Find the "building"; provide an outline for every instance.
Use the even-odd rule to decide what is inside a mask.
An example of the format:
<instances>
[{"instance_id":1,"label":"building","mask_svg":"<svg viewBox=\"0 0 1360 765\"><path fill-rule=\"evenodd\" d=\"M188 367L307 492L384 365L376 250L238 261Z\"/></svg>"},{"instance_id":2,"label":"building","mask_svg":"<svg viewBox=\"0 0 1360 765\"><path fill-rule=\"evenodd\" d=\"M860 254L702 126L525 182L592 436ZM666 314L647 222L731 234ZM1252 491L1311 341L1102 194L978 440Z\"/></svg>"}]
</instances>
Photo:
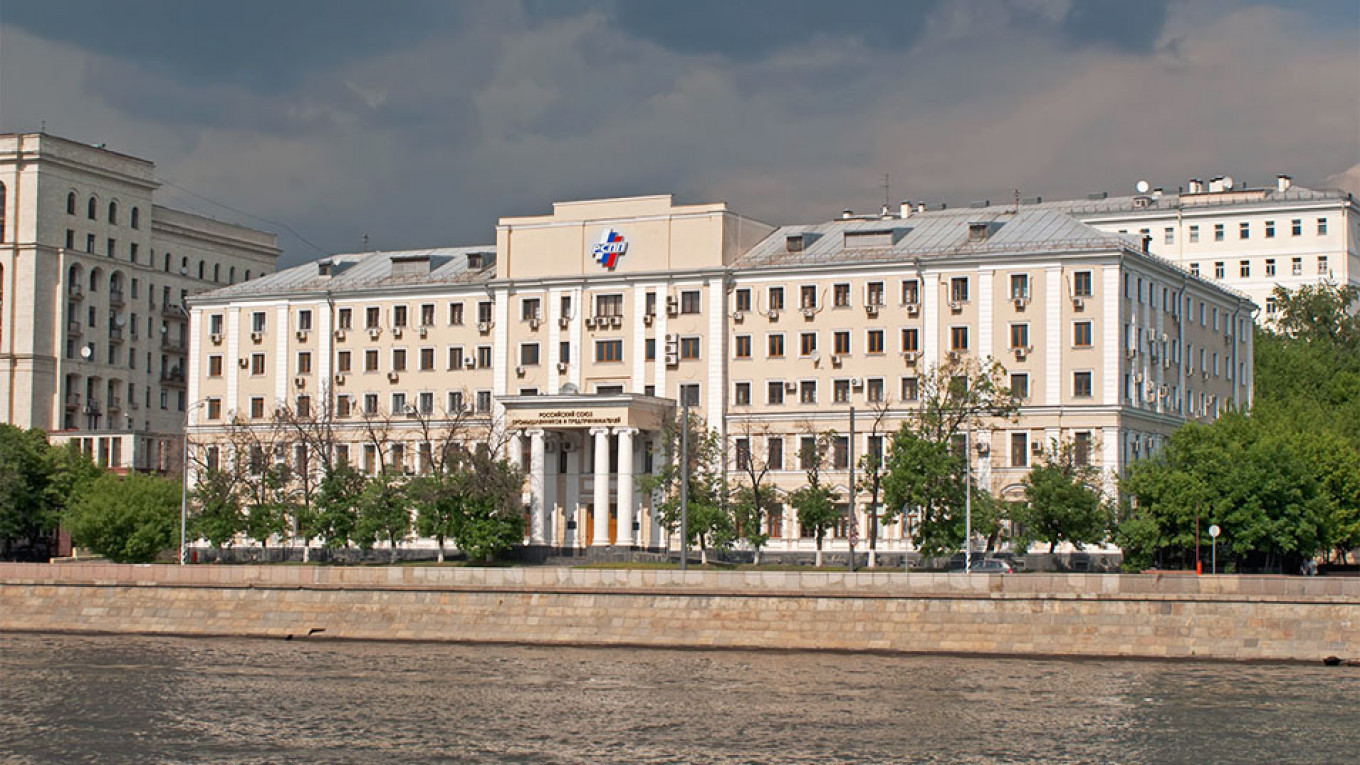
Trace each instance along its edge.
<instances>
[{"instance_id":1,"label":"building","mask_svg":"<svg viewBox=\"0 0 1360 765\"><path fill-rule=\"evenodd\" d=\"M177 469L186 408L187 296L214 287L254 279L273 271L279 251L273 235L157 205L158 182L152 162L41 133L0 134L0 356L0 421L49 431L53 441L76 439L102 464L121 470Z\"/></svg>"},{"instance_id":2,"label":"building","mask_svg":"<svg viewBox=\"0 0 1360 765\"><path fill-rule=\"evenodd\" d=\"M1273 186L1251 187L1237 185L1231 177L1191 180L1174 194L1140 181L1135 195L1112 197L1100 192L1085 200L1042 202L1026 200L1046 208L1061 210L1101 230L1149 238L1149 251L1199 275L1243 293L1264 310L1256 318L1268 322L1278 310L1272 292L1277 285L1292 289L1324 282L1360 287L1360 206L1351 193L1337 190L1314 190L1295 185L1288 175L1280 175Z\"/></svg>"},{"instance_id":3,"label":"building","mask_svg":"<svg viewBox=\"0 0 1360 765\"><path fill-rule=\"evenodd\" d=\"M436 449L431 431L501 444L527 468L531 544L557 548L662 548L667 541L636 478L661 464L659 430L682 401L720 433L731 469L759 454L781 498L805 484L800 442L815 433L836 432L825 476L843 491L849 484L850 454L883 448L882 437L917 410L923 380L937 369L995 359L1024 402L1016 421L983 423L971 455L983 485L1011 497L1034 459L1058 439L1075 443L1080 454L1112 475L1153 450L1179 425L1252 400L1253 303L1245 296L1180 269L1132 237L1104 232L1059 211L1038 207L897 213L775 228L738 215L723 204L677 205L667 196L557 203L550 215L501 219L494 246L341 255L191 298L190 434L210 465L239 444L232 432L250 430L256 459L294 460L303 471L316 469L297 437L279 431L279 448L259 449L282 413L326 420L338 455L364 470L424 471ZM770 518L771 551L811 550L792 507ZM901 526L884 531L879 550L908 548ZM862 415L855 443L849 444L851 406ZM859 496L855 505L863 529L867 498Z\"/></svg>"}]
</instances>

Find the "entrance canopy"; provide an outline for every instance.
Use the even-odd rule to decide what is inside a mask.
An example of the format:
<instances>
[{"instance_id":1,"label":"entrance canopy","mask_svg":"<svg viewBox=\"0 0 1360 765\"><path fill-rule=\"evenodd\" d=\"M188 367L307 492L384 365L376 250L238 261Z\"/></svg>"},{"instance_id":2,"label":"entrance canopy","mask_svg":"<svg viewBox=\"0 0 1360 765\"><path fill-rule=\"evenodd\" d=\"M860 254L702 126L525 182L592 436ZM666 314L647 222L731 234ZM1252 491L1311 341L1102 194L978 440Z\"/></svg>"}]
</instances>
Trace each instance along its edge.
<instances>
[{"instance_id":1,"label":"entrance canopy","mask_svg":"<svg viewBox=\"0 0 1360 765\"><path fill-rule=\"evenodd\" d=\"M659 431L675 409L673 400L658 397L625 393L611 394L583 394L504 396L497 399L506 409L506 427L510 430L542 429L547 430L584 430L594 428L632 428L643 431Z\"/></svg>"}]
</instances>

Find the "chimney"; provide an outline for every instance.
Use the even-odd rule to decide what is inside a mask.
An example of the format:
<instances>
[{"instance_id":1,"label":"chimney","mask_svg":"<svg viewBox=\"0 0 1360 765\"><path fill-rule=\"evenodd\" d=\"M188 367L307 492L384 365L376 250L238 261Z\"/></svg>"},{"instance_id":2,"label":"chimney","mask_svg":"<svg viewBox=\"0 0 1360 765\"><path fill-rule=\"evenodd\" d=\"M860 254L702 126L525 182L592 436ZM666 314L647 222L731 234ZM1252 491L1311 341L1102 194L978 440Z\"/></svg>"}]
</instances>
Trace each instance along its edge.
<instances>
[{"instance_id":1,"label":"chimney","mask_svg":"<svg viewBox=\"0 0 1360 765\"><path fill-rule=\"evenodd\" d=\"M852 210L847 208L842 211L841 218L847 220L852 218L854 214Z\"/></svg>"},{"instance_id":2,"label":"chimney","mask_svg":"<svg viewBox=\"0 0 1360 765\"><path fill-rule=\"evenodd\" d=\"M334 260L327 258L317 262L318 272L318 276L329 277L333 275Z\"/></svg>"},{"instance_id":3,"label":"chimney","mask_svg":"<svg viewBox=\"0 0 1360 765\"><path fill-rule=\"evenodd\" d=\"M916 208L916 212L921 213L926 212L927 206L925 202L918 202Z\"/></svg>"},{"instance_id":4,"label":"chimney","mask_svg":"<svg viewBox=\"0 0 1360 765\"><path fill-rule=\"evenodd\" d=\"M891 217L889 205L885 204L881 206L880 213L880 219L887 219Z\"/></svg>"},{"instance_id":5,"label":"chimney","mask_svg":"<svg viewBox=\"0 0 1360 765\"><path fill-rule=\"evenodd\" d=\"M1292 177L1286 174L1279 174L1277 177L1277 192L1283 193L1289 190L1292 185Z\"/></svg>"},{"instance_id":6,"label":"chimney","mask_svg":"<svg viewBox=\"0 0 1360 765\"><path fill-rule=\"evenodd\" d=\"M1188 182L1187 189L1187 193L1192 194L1203 193L1203 181L1197 178L1193 178Z\"/></svg>"},{"instance_id":7,"label":"chimney","mask_svg":"<svg viewBox=\"0 0 1360 765\"><path fill-rule=\"evenodd\" d=\"M913 204L907 200L903 200L899 206L899 218L904 219L908 218L911 216L913 209Z\"/></svg>"},{"instance_id":8,"label":"chimney","mask_svg":"<svg viewBox=\"0 0 1360 765\"><path fill-rule=\"evenodd\" d=\"M1144 235L1141 237L1142 241L1142 253L1150 253L1150 244L1153 238L1149 235Z\"/></svg>"}]
</instances>

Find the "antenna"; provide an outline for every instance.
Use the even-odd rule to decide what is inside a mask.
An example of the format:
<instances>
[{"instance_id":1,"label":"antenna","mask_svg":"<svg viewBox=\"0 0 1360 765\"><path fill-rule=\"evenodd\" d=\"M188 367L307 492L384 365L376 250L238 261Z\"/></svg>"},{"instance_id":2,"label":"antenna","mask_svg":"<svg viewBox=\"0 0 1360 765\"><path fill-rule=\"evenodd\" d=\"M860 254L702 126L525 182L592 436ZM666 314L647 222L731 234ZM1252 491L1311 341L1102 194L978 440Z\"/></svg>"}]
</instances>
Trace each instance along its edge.
<instances>
[{"instance_id":1,"label":"antenna","mask_svg":"<svg viewBox=\"0 0 1360 765\"><path fill-rule=\"evenodd\" d=\"M1143 194L1147 193L1150 188L1150 183L1146 180L1139 180L1135 187L1138 193Z\"/></svg>"},{"instance_id":2,"label":"antenna","mask_svg":"<svg viewBox=\"0 0 1360 765\"><path fill-rule=\"evenodd\" d=\"M885 173L883 177L883 182L882 186L884 194L883 203L885 210L890 204L890 181L889 174Z\"/></svg>"},{"instance_id":3,"label":"antenna","mask_svg":"<svg viewBox=\"0 0 1360 765\"><path fill-rule=\"evenodd\" d=\"M365 252L369 251L369 235L365 233L362 236L363 247L363 251Z\"/></svg>"}]
</instances>

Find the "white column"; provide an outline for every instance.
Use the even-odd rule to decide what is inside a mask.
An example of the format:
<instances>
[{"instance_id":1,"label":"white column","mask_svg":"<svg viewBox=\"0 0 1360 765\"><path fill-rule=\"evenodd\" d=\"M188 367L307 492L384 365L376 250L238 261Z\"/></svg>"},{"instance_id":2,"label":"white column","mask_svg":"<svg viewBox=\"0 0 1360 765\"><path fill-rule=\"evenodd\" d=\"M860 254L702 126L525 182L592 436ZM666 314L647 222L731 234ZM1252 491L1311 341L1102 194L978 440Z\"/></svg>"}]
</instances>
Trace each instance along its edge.
<instances>
[{"instance_id":1,"label":"white column","mask_svg":"<svg viewBox=\"0 0 1360 765\"><path fill-rule=\"evenodd\" d=\"M634 455L633 437L637 432L637 428L616 428L614 432L618 437L618 468L617 472L618 514L618 523L617 546L631 548L636 543L633 527L635 508L633 471Z\"/></svg>"},{"instance_id":2,"label":"white column","mask_svg":"<svg viewBox=\"0 0 1360 765\"><path fill-rule=\"evenodd\" d=\"M545 543L551 546L556 546L560 544L559 537L556 527L558 488L558 468L560 464L557 450L561 443L559 434L554 450L547 452L544 461L543 512L543 532Z\"/></svg>"},{"instance_id":3,"label":"white column","mask_svg":"<svg viewBox=\"0 0 1360 765\"><path fill-rule=\"evenodd\" d=\"M609 546L609 507L610 485L609 460L609 428L591 428L590 432L594 439L593 457L594 461L594 483L593 487L594 505L593 511L594 527L591 546Z\"/></svg>"},{"instance_id":4,"label":"white column","mask_svg":"<svg viewBox=\"0 0 1360 765\"><path fill-rule=\"evenodd\" d=\"M584 546L582 519L579 515L581 478L580 471L582 450L578 448L567 453L563 508L564 517L568 524L564 534L563 547L572 548ZM565 449L566 436L562 442Z\"/></svg>"},{"instance_id":5,"label":"white column","mask_svg":"<svg viewBox=\"0 0 1360 765\"><path fill-rule=\"evenodd\" d=\"M544 430L540 429L532 429L527 431L530 438L530 447L531 453L529 475L529 483L531 499L530 530L530 543L534 545L545 545L546 509L544 500L545 470Z\"/></svg>"},{"instance_id":6,"label":"white column","mask_svg":"<svg viewBox=\"0 0 1360 765\"><path fill-rule=\"evenodd\" d=\"M650 498L649 529L648 537L650 548L655 549L662 548L665 544L660 514L661 491L653 491ZM661 434L654 431L648 443L652 453L652 475L660 474L665 454L662 445Z\"/></svg>"},{"instance_id":7,"label":"white column","mask_svg":"<svg viewBox=\"0 0 1360 765\"><path fill-rule=\"evenodd\" d=\"M522 435L520 431L512 431L509 437L507 448L508 452L506 456L507 460L513 465L517 467L521 467L523 450Z\"/></svg>"}]
</instances>

